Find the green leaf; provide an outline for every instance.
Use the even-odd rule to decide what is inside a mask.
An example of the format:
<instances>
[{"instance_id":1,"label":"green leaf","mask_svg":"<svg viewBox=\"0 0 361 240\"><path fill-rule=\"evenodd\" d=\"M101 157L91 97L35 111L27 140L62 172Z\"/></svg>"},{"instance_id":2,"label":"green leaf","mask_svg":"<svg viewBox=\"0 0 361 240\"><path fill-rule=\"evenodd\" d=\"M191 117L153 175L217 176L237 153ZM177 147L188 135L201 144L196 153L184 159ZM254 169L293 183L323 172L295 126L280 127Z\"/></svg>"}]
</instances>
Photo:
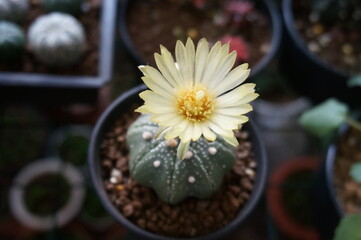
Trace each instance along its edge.
<instances>
[{"instance_id":1,"label":"green leaf","mask_svg":"<svg viewBox=\"0 0 361 240\"><path fill-rule=\"evenodd\" d=\"M361 163L354 163L351 167L349 175L353 178L353 180L359 183L361 183Z\"/></svg>"},{"instance_id":2,"label":"green leaf","mask_svg":"<svg viewBox=\"0 0 361 240\"><path fill-rule=\"evenodd\" d=\"M352 215L347 215L343 218L342 219L335 232L334 240L361 240L361 214L350 214Z\"/></svg>"},{"instance_id":3,"label":"green leaf","mask_svg":"<svg viewBox=\"0 0 361 240\"><path fill-rule=\"evenodd\" d=\"M334 133L346 119L349 113L349 109L347 105L333 98L332 98L306 111L302 114L300 118L300 123L303 128L320 139L324 139L328 137Z\"/></svg>"},{"instance_id":4,"label":"green leaf","mask_svg":"<svg viewBox=\"0 0 361 240\"><path fill-rule=\"evenodd\" d=\"M361 87L361 73L357 74L353 76L348 80L347 85L350 87Z\"/></svg>"}]
</instances>

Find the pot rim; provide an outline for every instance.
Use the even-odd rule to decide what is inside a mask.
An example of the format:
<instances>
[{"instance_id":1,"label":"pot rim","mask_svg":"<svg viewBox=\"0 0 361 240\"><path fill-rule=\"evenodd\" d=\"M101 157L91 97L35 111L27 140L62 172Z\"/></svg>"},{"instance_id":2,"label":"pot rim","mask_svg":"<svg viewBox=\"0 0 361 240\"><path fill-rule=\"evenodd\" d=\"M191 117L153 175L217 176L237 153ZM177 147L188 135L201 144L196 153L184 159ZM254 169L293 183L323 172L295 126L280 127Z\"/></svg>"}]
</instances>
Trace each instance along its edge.
<instances>
[{"instance_id":1,"label":"pot rim","mask_svg":"<svg viewBox=\"0 0 361 240\"><path fill-rule=\"evenodd\" d=\"M302 37L296 29L294 25L294 17L292 9L292 4L293 0L284 0L282 4L282 15L285 28L297 48L311 61L315 63L325 70L330 72L343 78L348 78L351 76L347 72L340 69L327 63L321 59L318 55L311 53L307 48L305 42Z\"/></svg>"},{"instance_id":2,"label":"pot rim","mask_svg":"<svg viewBox=\"0 0 361 240\"><path fill-rule=\"evenodd\" d=\"M91 138L88 151L88 163L91 179L94 187L105 209L121 224L134 233L148 239L157 239L161 240L176 239L174 238L164 237L142 229L123 216L115 206L111 203L105 190L103 182L100 176L99 160L97 155L97 151L99 144L99 139L106 128L105 123L116 116L115 112L119 110L119 106L124 102L147 88L143 83L127 91L117 98L105 111L101 116L94 128ZM255 186L248 201L247 202L234 220L224 227L210 234L193 238L176 238L177 239L199 239L219 239L223 236L236 229L240 223L246 219L246 218L256 206L263 192L267 176L267 159L264 145L260 138L257 127L251 119L249 129L251 133L250 136L254 136L252 140L253 144L257 146L258 150L257 155L259 155L257 158L257 177L255 181Z\"/></svg>"},{"instance_id":3,"label":"pot rim","mask_svg":"<svg viewBox=\"0 0 361 240\"><path fill-rule=\"evenodd\" d=\"M269 17L271 21L272 35L271 40L269 46L269 51L252 67L252 71L250 73L250 78L254 76L267 66L277 53L279 49L281 43L282 29L282 23L280 15L273 1L261 0L265 6L265 11ZM124 0L119 2L119 20L118 18L120 32L120 36L124 44L128 49L134 60L137 65L144 65L147 63L139 53L134 45L129 33L127 25L126 15L129 0Z\"/></svg>"}]
</instances>

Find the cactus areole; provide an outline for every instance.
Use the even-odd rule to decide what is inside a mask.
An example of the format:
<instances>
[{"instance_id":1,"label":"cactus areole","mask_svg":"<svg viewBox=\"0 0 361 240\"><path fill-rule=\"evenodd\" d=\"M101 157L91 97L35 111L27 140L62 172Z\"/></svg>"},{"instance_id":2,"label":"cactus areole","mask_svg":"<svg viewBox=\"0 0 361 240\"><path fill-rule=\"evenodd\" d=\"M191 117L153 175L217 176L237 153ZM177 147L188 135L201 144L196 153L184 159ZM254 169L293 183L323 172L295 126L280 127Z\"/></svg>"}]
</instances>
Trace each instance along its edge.
<instances>
[{"instance_id":1,"label":"cactus areole","mask_svg":"<svg viewBox=\"0 0 361 240\"><path fill-rule=\"evenodd\" d=\"M142 185L150 187L154 189L160 199L171 204L176 204L188 197L206 198L210 196L218 189L222 182L224 174L230 171L236 160L235 148L219 137L214 142L208 142L202 137L198 140L191 143L184 160L177 159L177 147L179 143L178 138L166 140L162 138L157 139L154 137L158 129L158 125L150 120L150 115L142 115L135 121L129 129L127 135L127 143L130 150L130 158L129 167L132 177Z\"/></svg>"}]
</instances>

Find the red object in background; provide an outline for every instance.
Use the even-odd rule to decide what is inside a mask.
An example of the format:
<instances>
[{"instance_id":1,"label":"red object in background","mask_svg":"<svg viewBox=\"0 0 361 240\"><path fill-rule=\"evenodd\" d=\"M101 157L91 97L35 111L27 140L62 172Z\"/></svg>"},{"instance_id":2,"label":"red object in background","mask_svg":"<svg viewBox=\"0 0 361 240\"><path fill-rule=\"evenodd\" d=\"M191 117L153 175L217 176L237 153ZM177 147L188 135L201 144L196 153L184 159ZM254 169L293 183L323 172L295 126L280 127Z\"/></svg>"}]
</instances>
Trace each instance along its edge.
<instances>
[{"instance_id":1,"label":"red object in background","mask_svg":"<svg viewBox=\"0 0 361 240\"><path fill-rule=\"evenodd\" d=\"M231 1L226 5L225 10L231 14L240 15L245 15L252 11L254 7L255 6L251 3L247 1ZM198 0L194 0L196 1Z\"/></svg>"},{"instance_id":2,"label":"red object in background","mask_svg":"<svg viewBox=\"0 0 361 240\"><path fill-rule=\"evenodd\" d=\"M230 51L236 51L237 53L237 60L240 61L246 61L249 57L249 47L248 45L242 37L238 36L225 35L220 41L224 44L225 43L229 43L230 45Z\"/></svg>"},{"instance_id":3,"label":"red object in background","mask_svg":"<svg viewBox=\"0 0 361 240\"><path fill-rule=\"evenodd\" d=\"M192 0L193 4L196 8L203 9L205 6L205 0Z\"/></svg>"}]
</instances>

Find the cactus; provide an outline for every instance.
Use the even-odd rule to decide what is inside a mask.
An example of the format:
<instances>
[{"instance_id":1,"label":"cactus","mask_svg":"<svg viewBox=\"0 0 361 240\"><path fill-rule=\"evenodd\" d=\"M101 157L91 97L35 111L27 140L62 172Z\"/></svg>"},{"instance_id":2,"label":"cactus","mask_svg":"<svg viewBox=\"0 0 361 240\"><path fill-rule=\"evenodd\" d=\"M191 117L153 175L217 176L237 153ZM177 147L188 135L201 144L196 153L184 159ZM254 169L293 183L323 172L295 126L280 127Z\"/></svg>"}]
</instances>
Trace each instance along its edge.
<instances>
[{"instance_id":1,"label":"cactus","mask_svg":"<svg viewBox=\"0 0 361 240\"><path fill-rule=\"evenodd\" d=\"M83 3L83 0L42 0L42 4L45 9L49 12L61 12L68 13L74 15L75 15L81 12L81 8Z\"/></svg>"},{"instance_id":2,"label":"cactus","mask_svg":"<svg viewBox=\"0 0 361 240\"><path fill-rule=\"evenodd\" d=\"M235 152L235 148L227 143L222 139L218 138L213 142L208 142L202 137L197 141L191 143L185 159L181 160L177 159L177 149L178 139L164 140L163 138L157 139L153 138L158 128L157 124L151 121L149 115L141 115L132 125L129 129L127 135L127 143L130 150L130 161L129 163L131 176L142 185L150 187L154 189L160 199L171 204L175 204L190 196L201 198L206 198L213 194L219 187L222 181L224 174L230 171L236 160Z\"/></svg>"},{"instance_id":3,"label":"cactus","mask_svg":"<svg viewBox=\"0 0 361 240\"><path fill-rule=\"evenodd\" d=\"M65 67L73 64L79 61L85 49L85 45L86 43L84 29L80 22L70 15L63 13L51 13L37 18L32 24L29 29L28 36L29 44L31 49L39 61L50 66Z\"/></svg>"},{"instance_id":4,"label":"cactus","mask_svg":"<svg viewBox=\"0 0 361 240\"><path fill-rule=\"evenodd\" d=\"M25 38L23 30L20 27L13 23L5 21L0 21L0 60L3 61L13 60L19 58L24 49L25 43Z\"/></svg>"},{"instance_id":5,"label":"cactus","mask_svg":"<svg viewBox=\"0 0 361 240\"><path fill-rule=\"evenodd\" d=\"M16 22L21 21L26 14L27 10L28 10L29 6L28 0L0 0L0 20L4 20Z\"/></svg>"}]
</instances>

